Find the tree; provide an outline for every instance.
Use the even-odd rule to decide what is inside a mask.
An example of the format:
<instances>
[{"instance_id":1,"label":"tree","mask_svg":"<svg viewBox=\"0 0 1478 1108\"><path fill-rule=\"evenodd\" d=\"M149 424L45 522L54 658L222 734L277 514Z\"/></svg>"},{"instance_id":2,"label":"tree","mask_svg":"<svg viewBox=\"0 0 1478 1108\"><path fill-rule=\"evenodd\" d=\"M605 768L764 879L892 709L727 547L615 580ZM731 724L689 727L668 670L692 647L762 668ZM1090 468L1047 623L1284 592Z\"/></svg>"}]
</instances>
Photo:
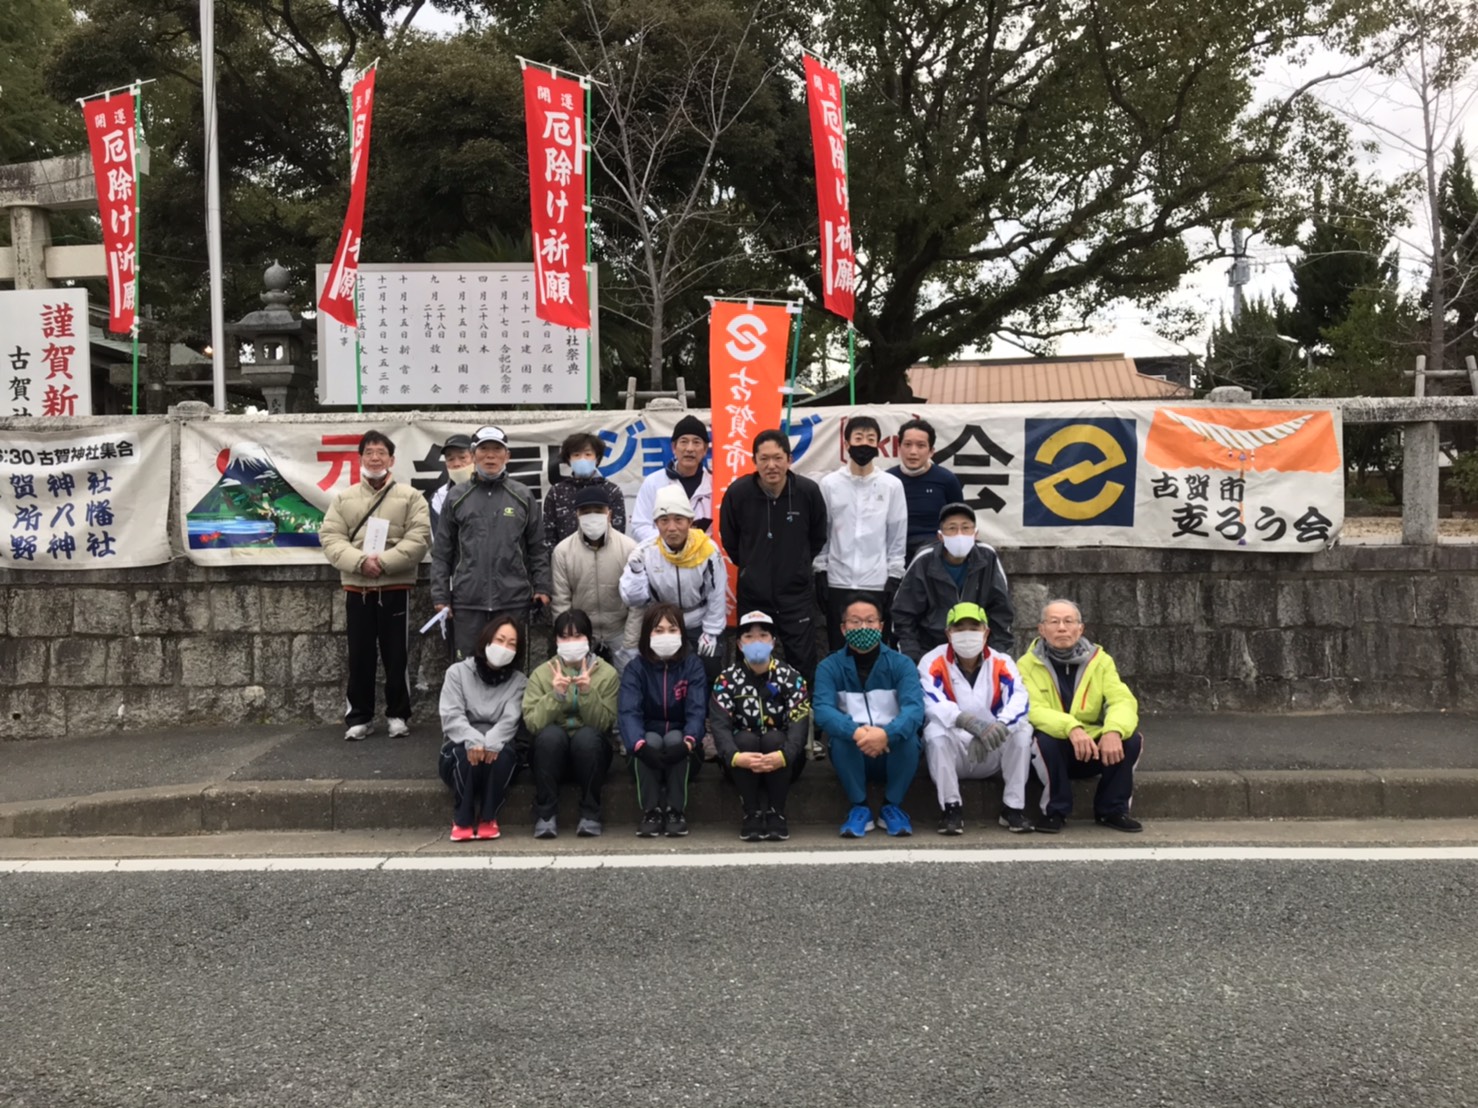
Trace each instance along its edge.
<instances>
[{"instance_id":1,"label":"tree","mask_svg":"<svg viewBox=\"0 0 1478 1108\"><path fill-rule=\"evenodd\" d=\"M1255 399L1276 399L1312 395L1305 351L1300 351L1287 334L1290 312L1280 298L1269 300L1259 298L1247 304L1237 320L1229 322L1224 319L1214 328L1209 340L1202 372L1206 389L1230 384L1248 390Z\"/></svg>"},{"instance_id":2,"label":"tree","mask_svg":"<svg viewBox=\"0 0 1478 1108\"><path fill-rule=\"evenodd\" d=\"M73 17L66 0L9 0L4 21L0 21L0 164L37 160L73 149L84 141L80 115L74 104L51 97L43 86L37 62L72 25Z\"/></svg>"}]
</instances>

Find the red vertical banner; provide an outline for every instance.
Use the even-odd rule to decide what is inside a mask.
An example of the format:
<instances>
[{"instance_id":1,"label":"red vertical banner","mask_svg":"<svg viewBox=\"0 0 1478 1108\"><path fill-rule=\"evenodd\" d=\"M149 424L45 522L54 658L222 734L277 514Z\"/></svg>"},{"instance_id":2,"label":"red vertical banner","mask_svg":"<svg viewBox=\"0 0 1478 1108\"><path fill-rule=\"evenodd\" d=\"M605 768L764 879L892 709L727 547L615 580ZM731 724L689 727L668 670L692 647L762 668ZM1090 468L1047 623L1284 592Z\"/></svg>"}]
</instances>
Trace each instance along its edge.
<instances>
[{"instance_id":1,"label":"red vertical banner","mask_svg":"<svg viewBox=\"0 0 1478 1108\"><path fill-rule=\"evenodd\" d=\"M586 210L587 195L585 93L579 81L528 65L523 70L530 183L533 252L536 269L536 317L546 322L574 329L589 329L591 324L587 271Z\"/></svg>"},{"instance_id":2,"label":"red vertical banner","mask_svg":"<svg viewBox=\"0 0 1478 1108\"><path fill-rule=\"evenodd\" d=\"M743 301L713 301L710 319L710 383L712 442L713 515L717 519L724 494L731 482L754 471L752 440L760 431L780 428L784 398L781 390L786 382L786 358L791 316L787 304L755 304ZM729 613L732 620L737 581L735 568L729 563Z\"/></svg>"},{"instance_id":3,"label":"red vertical banner","mask_svg":"<svg viewBox=\"0 0 1478 1108\"><path fill-rule=\"evenodd\" d=\"M319 303L320 310L347 327L357 327L355 292L360 261L363 215L367 190L367 173L376 69L370 68L354 83L351 95L351 147L350 198L338 246Z\"/></svg>"},{"instance_id":4,"label":"red vertical banner","mask_svg":"<svg viewBox=\"0 0 1478 1108\"><path fill-rule=\"evenodd\" d=\"M135 322L137 283L137 137L134 96L130 91L84 101L82 107L90 147L104 244L109 297L109 330L119 334L130 332Z\"/></svg>"},{"instance_id":5,"label":"red vertical banner","mask_svg":"<svg viewBox=\"0 0 1478 1108\"><path fill-rule=\"evenodd\" d=\"M820 228L820 257L824 305L828 310L850 322L854 320L856 268L849 200L847 142L845 133L842 85L836 73L807 54L804 62L816 177Z\"/></svg>"}]
</instances>

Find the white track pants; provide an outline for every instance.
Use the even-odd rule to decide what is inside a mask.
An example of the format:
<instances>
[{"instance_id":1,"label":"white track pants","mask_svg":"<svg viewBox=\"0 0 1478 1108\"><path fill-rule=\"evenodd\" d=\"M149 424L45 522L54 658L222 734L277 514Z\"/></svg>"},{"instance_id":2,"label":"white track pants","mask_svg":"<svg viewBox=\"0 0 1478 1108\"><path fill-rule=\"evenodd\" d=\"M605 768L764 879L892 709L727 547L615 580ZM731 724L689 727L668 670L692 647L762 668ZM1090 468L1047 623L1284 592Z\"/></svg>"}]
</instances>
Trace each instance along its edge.
<instances>
[{"instance_id":1,"label":"white track pants","mask_svg":"<svg viewBox=\"0 0 1478 1108\"><path fill-rule=\"evenodd\" d=\"M1000 774L1004 780L1003 802L1007 807L1024 809L1026 785L1033 757L1032 728L1025 718L1009 729L1007 741L989 754L983 762L972 762L967 753L970 737L966 731L952 727L944 736L934 733L926 736L925 754L930 775L936 785L940 808L961 801L959 782L963 780L981 780Z\"/></svg>"}]
</instances>

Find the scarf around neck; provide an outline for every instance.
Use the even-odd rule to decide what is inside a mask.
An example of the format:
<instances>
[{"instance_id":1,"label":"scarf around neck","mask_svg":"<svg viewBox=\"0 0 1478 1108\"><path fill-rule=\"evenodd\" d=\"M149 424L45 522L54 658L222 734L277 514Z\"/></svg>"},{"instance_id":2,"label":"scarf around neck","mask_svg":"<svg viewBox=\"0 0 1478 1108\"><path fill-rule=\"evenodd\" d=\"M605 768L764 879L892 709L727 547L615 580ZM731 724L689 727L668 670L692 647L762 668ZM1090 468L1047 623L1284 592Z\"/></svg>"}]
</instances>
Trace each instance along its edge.
<instances>
[{"instance_id":1,"label":"scarf around neck","mask_svg":"<svg viewBox=\"0 0 1478 1108\"><path fill-rule=\"evenodd\" d=\"M1064 665L1074 665L1085 663L1092 655L1095 649L1094 644L1084 636L1072 647L1065 650L1060 650L1049 645L1042 639L1037 640L1035 653L1044 661L1049 661Z\"/></svg>"},{"instance_id":2,"label":"scarf around neck","mask_svg":"<svg viewBox=\"0 0 1478 1108\"><path fill-rule=\"evenodd\" d=\"M682 550L674 552L669 548L666 541L659 535L656 540L656 544L663 557L671 564L682 569L694 569L700 567L716 552L716 547L702 529L693 528L688 531L687 541Z\"/></svg>"}]
</instances>

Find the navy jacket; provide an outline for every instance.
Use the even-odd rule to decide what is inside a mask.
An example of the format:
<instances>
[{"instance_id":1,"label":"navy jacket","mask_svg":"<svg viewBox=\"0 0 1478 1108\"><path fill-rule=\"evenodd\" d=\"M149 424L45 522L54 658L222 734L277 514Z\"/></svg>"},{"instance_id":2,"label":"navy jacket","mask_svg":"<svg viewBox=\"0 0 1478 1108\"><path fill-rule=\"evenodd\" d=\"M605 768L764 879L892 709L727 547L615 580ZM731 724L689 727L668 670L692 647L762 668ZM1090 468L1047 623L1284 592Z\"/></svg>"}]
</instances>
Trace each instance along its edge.
<instances>
[{"instance_id":1,"label":"navy jacket","mask_svg":"<svg viewBox=\"0 0 1478 1108\"><path fill-rule=\"evenodd\" d=\"M676 730L696 741L701 741L705 732L708 691L706 672L700 658L690 652L677 661L654 663L639 655L628 664L622 674L618 708L618 728L622 745L629 754L650 731L660 735Z\"/></svg>"}]
</instances>

